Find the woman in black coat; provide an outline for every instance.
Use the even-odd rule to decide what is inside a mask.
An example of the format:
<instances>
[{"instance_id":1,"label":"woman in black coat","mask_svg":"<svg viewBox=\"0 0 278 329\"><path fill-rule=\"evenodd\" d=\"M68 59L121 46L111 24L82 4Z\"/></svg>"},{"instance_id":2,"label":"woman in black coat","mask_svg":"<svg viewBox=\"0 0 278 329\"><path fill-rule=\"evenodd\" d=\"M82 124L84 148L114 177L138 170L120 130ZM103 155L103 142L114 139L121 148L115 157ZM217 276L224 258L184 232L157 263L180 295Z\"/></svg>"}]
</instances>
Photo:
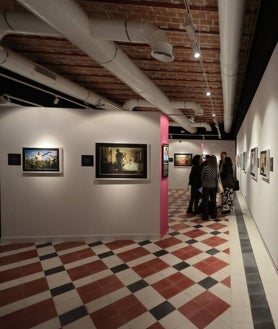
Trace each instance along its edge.
<instances>
[{"instance_id":1,"label":"woman in black coat","mask_svg":"<svg viewBox=\"0 0 278 329\"><path fill-rule=\"evenodd\" d=\"M199 190L201 187L201 169L202 171L201 164L201 156L199 155L195 155L192 160L192 166L189 177L189 185L191 185L191 197L189 203L188 210L187 208L187 213L197 214L198 210L199 202L201 198L201 192L200 194Z\"/></svg>"},{"instance_id":2,"label":"woman in black coat","mask_svg":"<svg viewBox=\"0 0 278 329\"><path fill-rule=\"evenodd\" d=\"M220 173L223 187L224 189L222 201L222 214L226 214L230 213L234 206L233 196L233 192L235 181L232 161L230 157L226 157L223 166L222 172Z\"/></svg>"}]
</instances>

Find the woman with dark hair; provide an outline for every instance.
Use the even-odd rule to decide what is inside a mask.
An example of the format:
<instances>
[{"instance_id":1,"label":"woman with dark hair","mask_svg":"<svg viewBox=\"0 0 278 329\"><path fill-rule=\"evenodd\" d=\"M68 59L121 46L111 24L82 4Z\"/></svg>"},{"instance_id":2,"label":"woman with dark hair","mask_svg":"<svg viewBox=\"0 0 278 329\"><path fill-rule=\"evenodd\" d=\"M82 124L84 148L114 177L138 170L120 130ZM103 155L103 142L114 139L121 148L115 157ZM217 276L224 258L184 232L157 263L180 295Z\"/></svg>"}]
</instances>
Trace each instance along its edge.
<instances>
[{"instance_id":1,"label":"woman with dark hair","mask_svg":"<svg viewBox=\"0 0 278 329\"><path fill-rule=\"evenodd\" d=\"M216 197L217 189L218 175L217 160L215 156L211 155L206 166L203 167L201 175L203 200L203 220L208 220L209 214L209 200L210 202L210 211L212 219L215 219L217 215Z\"/></svg>"},{"instance_id":2,"label":"woman with dark hair","mask_svg":"<svg viewBox=\"0 0 278 329\"><path fill-rule=\"evenodd\" d=\"M222 200L222 214L226 214L230 213L233 208L234 204L233 199L233 190L235 182L234 174L233 169L233 165L232 161L230 157L226 157L225 159L225 163L223 165L222 172L220 173L223 187L224 189Z\"/></svg>"},{"instance_id":3,"label":"woman with dark hair","mask_svg":"<svg viewBox=\"0 0 278 329\"><path fill-rule=\"evenodd\" d=\"M191 185L191 197L189 203L188 210L187 208L187 213L197 214L198 210L199 201L201 198L201 194L199 190L201 186L201 156L199 155L195 155L192 160L192 167L189 176L189 185ZM194 205L194 210L193 208Z\"/></svg>"}]
</instances>

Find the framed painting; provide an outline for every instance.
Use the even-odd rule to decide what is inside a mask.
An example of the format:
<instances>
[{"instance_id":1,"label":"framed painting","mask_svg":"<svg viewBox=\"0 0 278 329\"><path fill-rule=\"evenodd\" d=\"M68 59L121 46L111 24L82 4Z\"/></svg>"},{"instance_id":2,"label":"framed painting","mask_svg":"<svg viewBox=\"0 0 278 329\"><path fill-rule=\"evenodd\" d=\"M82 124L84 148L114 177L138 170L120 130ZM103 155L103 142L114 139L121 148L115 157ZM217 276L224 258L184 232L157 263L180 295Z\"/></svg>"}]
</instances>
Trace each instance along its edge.
<instances>
[{"instance_id":1,"label":"framed painting","mask_svg":"<svg viewBox=\"0 0 278 329\"><path fill-rule=\"evenodd\" d=\"M175 153L174 156L174 166L180 167L183 166L192 166L192 154L190 153Z\"/></svg>"},{"instance_id":2,"label":"framed painting","mask_svg":"<svg viewBox=\"0 0 278 329\"><path fill-rule=\"evenodd\" d=\"M270 151L268 148L267 150L261 151L260 154L260 175L261 175L267 180L269 179L270 165Z\"/></svg>"},{"instance_id":3,"label":"framed painting","mask_svg":"<svg viewBox=\"0 0 278 329\"><path fill-rule=\"evenodd\" d=\"M26 147L22 147L22 168L23 172L30 173L62 173L62 152L61 148L44 148Z\"/></svg>"},{"instance_id":4,"label":"framed painting","mask_svg":"<svg viewBox=\"0 0 278 329\"><path fill-rule=\"evenodd\" d=\"M247 152L245 152L247 151L243 152L242 157L242 168L245 173L246 171L247 157Z\"/></svg>"},{"instance_id":5,"label":"framed painting","mask_svg":"<svg viewBox=\"0 0 278 329\"><path fill-rule=\"evenodd\" d=\"M96 143L95 154L96 163L95 166L95 177L98 179L148 179L148 170L147 166L148 162L148 149L147 144L139 144L117 143Z\"/></svg>"},{"instance_id":6,"label":"framed painting","mask_svg":"<svg viewBox=\"0 0 278 329\"><path fill-rule=\"evenodd\" d=\"M162 147L162 178L167 178L168 176L169 160L169 144L163 144Z\"/></svg>"},{"instance_id":7,"label":"framed painting","mask_svg":"<svg viewBox=\"0 0 278 329\"><path fill-rule=\"evenodd\" d=\"M254 148L252 148L250 152L250 175L256 180L257 180L258 170L258 160L257 162L258 156L258 148L256 147Z\"/></svg>"}]
</instances>

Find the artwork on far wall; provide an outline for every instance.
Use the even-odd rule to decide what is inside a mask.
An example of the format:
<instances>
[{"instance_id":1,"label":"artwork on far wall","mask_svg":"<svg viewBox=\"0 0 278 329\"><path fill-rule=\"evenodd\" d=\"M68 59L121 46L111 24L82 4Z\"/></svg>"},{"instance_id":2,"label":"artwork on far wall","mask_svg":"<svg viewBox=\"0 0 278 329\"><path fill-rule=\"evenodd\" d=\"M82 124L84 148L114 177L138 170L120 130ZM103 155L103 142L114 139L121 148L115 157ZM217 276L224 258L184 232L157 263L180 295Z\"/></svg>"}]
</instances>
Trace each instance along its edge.
<instances>
[{"instance_id":1,"label":"artwork on far wall","mask_svg":"<svg viewBox=\"0 0 278 329\"><path fill-rule=\"evenodd\" d=\"M245 152L247 151L243 152L242 157L242 169L245 173L246 172L247 158L247 152Z\"/></svg>"},{"instance_id":2,"label":"artwork on far wall","mask_svg":"<svg viewBox=\"0 0 278 329\"><path fill-rule=\"evenodd\" d=\"M264 179L269 180L270 164L270 150L268 149L265 150L260 152L260 174L262 175Z\"/></svg>"},{"instance_id":3,"label":"artwork on far wall","mask_svg":"<svg viewBox=\"0 0 278 329\"><path fill-rule=\"evenodd\" d=\"M192 154L190 153L174 153L174 166L180 167L181 166L192 166Z\"/></svg>"},{"instance_id":4,"label":"artwork on far wall","mask_svg":"<svg viewBox=\"0 0 278 329\"><path fill-rule=\"evenodd\" d=\"M144 179L148 178L148 170L147 166L148 162L148 149L147 144L139 144L117 143L96 143L96 152L95 157L96 161L95 168L95 177L99 179Z\"/></svg>"},{"instance_id":5,"label":"artwork on far wall","mask_svg":"<svg viewBox=\"0 0 278 329\"><path fill-rule=\"evenodd\" d=\"M48 148L22 147L22 168L23 172L30 173L62 173L62 152L61 148Z\"/></svg>"},{"instance_id":6,"label":"artwork on far wall","mask_svg":"<svg viewBox=\"0 0 278 329\"><path fill-rule=\"evenodd\" d=\"M258 148L256 147L254 148L252 148L250 152L250 175L256 180L257 180L258 172L258 160L257 162L258 156Z\"/></svg>"},{"instance_id":7,"label":"artwork on far wall","mask_svg":"<svg viewBox=\"0 0 278 329\"><path fill-rule=\"evenodd\" d=\"M162 178L167 178L168 176L169 160L169 144L163 144L162 147Z\"/></svg>"}]
</instances>

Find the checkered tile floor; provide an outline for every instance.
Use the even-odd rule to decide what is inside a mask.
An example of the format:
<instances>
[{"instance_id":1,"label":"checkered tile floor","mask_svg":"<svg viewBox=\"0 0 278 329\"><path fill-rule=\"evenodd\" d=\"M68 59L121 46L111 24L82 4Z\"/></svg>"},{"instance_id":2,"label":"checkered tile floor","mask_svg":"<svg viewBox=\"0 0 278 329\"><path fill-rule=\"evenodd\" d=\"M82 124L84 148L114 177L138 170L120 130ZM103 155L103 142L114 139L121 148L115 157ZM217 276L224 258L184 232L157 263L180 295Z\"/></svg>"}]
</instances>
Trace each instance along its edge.
<instances>
[{"instance_id":1,"label":"checkered tile floor","mask_svg":"<svg viewBox=\"0 0 278 329\"><path fill-rule=\"evenodd\" d=\"M22 329L33 328L47 329L74 328L89 329L93 328L108 329L120 328L124 329L163 328L171 329L216 328L231 328L230 320L231 305L229 240L228 223L225 216L216 220L202 221L200 217L188 216L185 212L188 197L184 190L171 190L169 196L169 233L159 241L119 241L69 242L34 244L12 244L0 246L0 328Z\"/></svg>"}]
</instances>

